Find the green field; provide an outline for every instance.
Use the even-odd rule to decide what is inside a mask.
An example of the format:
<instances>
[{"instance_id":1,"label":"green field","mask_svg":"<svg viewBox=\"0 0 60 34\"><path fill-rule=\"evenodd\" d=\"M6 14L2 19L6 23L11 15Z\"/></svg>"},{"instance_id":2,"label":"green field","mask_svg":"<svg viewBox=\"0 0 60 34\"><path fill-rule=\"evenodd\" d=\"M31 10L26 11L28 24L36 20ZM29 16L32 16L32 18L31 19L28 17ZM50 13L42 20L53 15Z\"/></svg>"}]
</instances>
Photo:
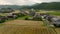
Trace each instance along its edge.
<instances>
[{"instance_id":1,"label":"green field","mask_svg":"<svg viewBox=\"0 0 60 34\"><path fill-rule=\"evenodd\" d=\"M48 12L48 14L53 15L55 15L60 16L60 12L56 11L52 12Z\"/></svg>"}]
</instances>

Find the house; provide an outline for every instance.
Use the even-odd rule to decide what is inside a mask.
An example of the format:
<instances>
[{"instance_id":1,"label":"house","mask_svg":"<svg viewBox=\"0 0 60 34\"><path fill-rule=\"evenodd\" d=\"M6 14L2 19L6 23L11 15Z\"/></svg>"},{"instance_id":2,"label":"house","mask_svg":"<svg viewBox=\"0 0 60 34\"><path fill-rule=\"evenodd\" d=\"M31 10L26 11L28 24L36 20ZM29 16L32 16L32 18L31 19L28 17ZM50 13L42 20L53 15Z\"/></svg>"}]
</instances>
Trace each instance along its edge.
<instances>
[{"instance_id":1,"label":"house","mask_svg":"<svg viewBox=\"0 0 60 34\"><path fill-rule=\"evenodd\" d=\"M56 27L60 27L60 18L52 18L52 25L54 25Z\"/></svg>"},{"instance_id":2,"label":"house","mask_svg":"<svg viewBox=\"0 0 60 34\"><path fill-rule=\"evenodd\" d=\"M13 13L11 13L6 17L9 19L16 19L17 17L17 15L13 15Z\"/></svg>"},{"instance_id":3,"label":"house","mask_svg":"<svg viewBox=\"0 0 60 34\"><path fill-rule=\"evenodd\" d=\"M42 20L41 17L40 13L35 13L34 17L33 15L33 20Z\"/></svg>"}]
</instances>

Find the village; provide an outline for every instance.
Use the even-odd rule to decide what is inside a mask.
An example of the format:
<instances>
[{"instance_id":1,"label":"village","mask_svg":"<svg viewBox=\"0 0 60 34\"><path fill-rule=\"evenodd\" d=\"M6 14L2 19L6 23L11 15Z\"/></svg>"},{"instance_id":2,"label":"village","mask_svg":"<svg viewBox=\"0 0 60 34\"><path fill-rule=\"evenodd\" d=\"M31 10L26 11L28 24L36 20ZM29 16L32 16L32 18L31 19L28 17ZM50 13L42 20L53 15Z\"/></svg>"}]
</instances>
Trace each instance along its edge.
<instances>
[{"instance_id":1,"label":"village","mask_svg":"<svg viewBox=\"0 0 60 34\"><path fill-rule=\"evenodd\" d=\"M22 8L21 10L12 11L11 9L10 10L7 10L7 12L6 13L9 13L5 16L0 15L0 23L2 23L8 20L15 20L15 19L19 19L20 17L24 17L25 15L26 17L23 20L32 20L32 21L44 21L46 23L45 25L48 26L52 25L52 26L59 27L60 26L60 18L57 17L52 15L49 15L47 12L45 13L38 12L35 10L34 9L30 9L30 10L23 10ZM10 11L8 12L8 11ZM4 14L3 15L4 15Z\"/></svg>"},{"instance_id":2,"label":"village","mask_svg":"<svg viewBox=\"0 0 60 34\"><path fill-rule=\"evenodd\" d=\"M45 10L36 10L36 9L20 9L20 10L14 10L9 8L7 10L5 10L6 8L2 10L1 10L2 12L0 12L0 33L4 34L3 33L5 34L8 33L8 34L11 34L10 32L12 32L12 34L16 32L16 33L21 34L22 33L23 34L23 31L24 31L24 34L26 33L26 34L30 34L31 33L31 34L37 34L37 33L40 34L41 33L41 34L49 34L50 33L50 34L56 34L56 33L60 33L59 31L60 31L60 29L59 28L60 28L60 18L54 15L49 14L50 12L56 12L56 11L45 11ZM36 29L37 31L35 31ZM10 30L8 31L8 30ZM7 31L5 32L5 31ZM29 31L27 32L27 31ZM22 32L20 33L20 32ZM28 33L28 32L30 32ZM6 11L6 12L5 12ZM59 27L59 28L58 27ZM10 29L11 29L11 30ZM4 31L4 32L3 31ZM44 32L43 31L44 31ZM32 33L33 32L33 33Z\"/></svg>"},{"instance_id":3,"label":"village","mask_svg":"<svg viewBox=\"0 0 60 34\"><path fill-rule=\"evenodd\" d=\"M60 34L60 0L0 0L0 34Z\"/></svg>"}]
</instances>

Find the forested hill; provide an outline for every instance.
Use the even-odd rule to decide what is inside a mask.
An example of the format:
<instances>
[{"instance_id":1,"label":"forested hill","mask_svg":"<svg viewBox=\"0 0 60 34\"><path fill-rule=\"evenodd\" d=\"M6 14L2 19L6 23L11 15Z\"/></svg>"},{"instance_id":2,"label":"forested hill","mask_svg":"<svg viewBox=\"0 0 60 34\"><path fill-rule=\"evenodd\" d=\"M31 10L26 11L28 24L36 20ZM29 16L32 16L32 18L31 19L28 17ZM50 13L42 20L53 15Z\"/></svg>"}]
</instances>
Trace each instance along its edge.
<instances>
[{"instance_id":1,"label":"forested hill","mask_svg":"<svg viewBox=\"0 0 60 34\"><path fill-rule=\"evenodd\" d=\"M28 8L29 9L33 8L36 9L40 9L51 10L60 10L60 2L53 2L49 3L46 3L36 4L32 6L26 6L23 8Z\"/></svg>"},{"instance_id":2,"label":"forested hill","mask_svg":"<svg viewBox=\"0 0 60 34\"><path fill-rule=\"evenodd\" d=\"M36 4L35 4L31 6L25 6L13 5L0 5L0 8L7 8L18 9L33 9L31 8L36 9L40 9L51 10L60 10L60 2L53 2L49 3L42 3L38 4L40 3Z\"/></svg>"},{"instance_id":3,"label":"forested hill","mask_svg":"<svg viewBox=\"0 0 60 34\"><path fill-rule=\"evenodd\" d=\"M0 8L8 8L15 9L19 9L21 7L17 5L0 5Z\"/></svg>"}]
</instances>

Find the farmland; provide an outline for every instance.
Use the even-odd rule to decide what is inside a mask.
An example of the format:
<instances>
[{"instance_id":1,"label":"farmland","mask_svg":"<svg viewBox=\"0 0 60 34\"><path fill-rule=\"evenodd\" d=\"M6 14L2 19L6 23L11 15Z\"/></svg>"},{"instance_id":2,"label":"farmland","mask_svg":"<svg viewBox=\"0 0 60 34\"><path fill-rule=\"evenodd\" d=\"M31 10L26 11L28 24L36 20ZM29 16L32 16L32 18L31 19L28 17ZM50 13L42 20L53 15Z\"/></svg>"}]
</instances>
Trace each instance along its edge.
<instances>
[{"instance_id":1,"label":"farmland","mask_svg":"<svg viewBox=\"0 0 60 34\"><path fill-rule=\"evenodd\" d=\"M60 33L60 28L55 28L55 27L48 27L45 25L45 22L42 21L35 21L35 20L25 20L26 17L28 17L28 16L22 16L22 17L19 17L17 19L7 20L6 22L0 24L0 34L59 34ZM59 12L56 13L56 12L45 12L45 11L41 11L36 13L49 13L50 15L59 15ZM0 15L5 16L8 15L7 13L3 15L1 12ZM17 12L13 12L13 13L17 13ZM20 13L18 12L18 13Z\"/></svg>"},{"instance_id":2,"label":"farmland","mask_svg":"<svg viewBox=\"0 0 60 34\"><path fill-rule=\"evenodd\" d=\"M60 34L60 2L57 0L57 2L54 0L49 1L49 0L48 1L46 0L45 1L43 0L39 1L41 0L32 0L34 1L30 0L12 0L14 1L10 0L5 0L7 1L2 0L0 4L0 34ZM22 3L21 4L21 2L22 2Z\"/></svg>"},{"instance_id":3,"label":"farmland","mask_svg":"<svg viewBox=\"0 0 60 34\"><path fill-rule=\"evenodd\" d=\"M48 28L50 27L43 26L43 22L39 21L32 21L20 20L12 20L14 21L9 21L2 24L4 25L0 25L0 34L56 34L55 30L52 28Z\"/></svg>"},{"instance_id":4,"label":"farmland","mask_svg":"<svg viewBox=\"0 0 60 34\"><path fill-rule=\"evenodd\" d=\"M48 12L48 14L60 16L60 11L57 12L57 11L53 12Z\"/></svg>"}]
</instances>

